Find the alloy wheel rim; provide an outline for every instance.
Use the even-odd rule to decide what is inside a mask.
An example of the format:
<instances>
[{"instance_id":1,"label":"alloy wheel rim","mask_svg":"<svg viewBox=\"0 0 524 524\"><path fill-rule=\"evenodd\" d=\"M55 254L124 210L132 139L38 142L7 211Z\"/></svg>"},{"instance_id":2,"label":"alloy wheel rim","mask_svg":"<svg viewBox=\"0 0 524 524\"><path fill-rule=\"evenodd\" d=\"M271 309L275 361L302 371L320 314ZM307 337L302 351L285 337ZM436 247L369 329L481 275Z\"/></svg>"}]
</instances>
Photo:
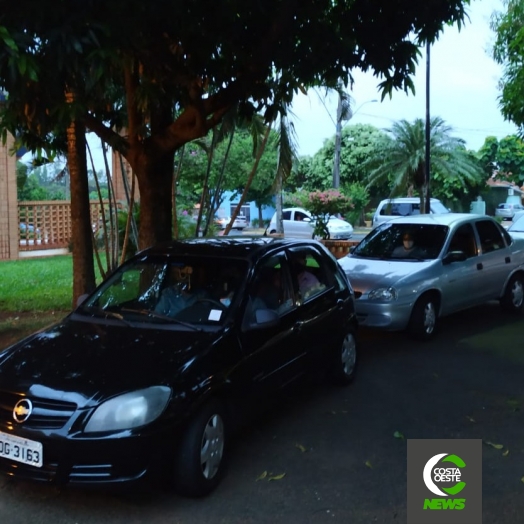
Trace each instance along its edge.
<instances>
[{"instance_id":1,"label":"alloy wheel rim","mask_svg":"<svg viewBox=\"0 0 524 524\"><path fill-rule=\"evenodd\" d=\"M202 442L200 455L202 472L206 479L211 479L217 474L222 460L224 447L224 425L222 419L219 414L214 414L209 419L205 427L204 433L202 437Z\"/></svg>"},{"instance_id":2,"label":"alloy wheel rim","mask_svg":"<svg viewBox=\"0 0 524 524\"><path fill-rule=\"evenodd\" d=\"M434 330L436 322L436 312L434 304L430 302L426 304L424 311L424 328L427 335L431 334Z\"/></svg>"},{"instance_id":3,"label":"alloy wheel rim","mask_svg":"<svg viewBox=\"0 0 524 524\"><path fill-rule=\"evenodd\" d=\"M512 291L512 299L513 305L517 308L521 306L524 300L524 290L522 282L520 280L516 280L514 283Z\"/></svg>"},{"instance_id":4,"label":"alloy wheel rim","mask_svg":"<svg viewBox=\"0 0 524 524\"><path fill-rule=\"evenodd\" d=\"M346 376L350 376L353 372L355 367L356 359L356 344L354 336L351 334L347 334L343 341L341 357L343 367L343 371Z\"/></svg>"}]
</instances>

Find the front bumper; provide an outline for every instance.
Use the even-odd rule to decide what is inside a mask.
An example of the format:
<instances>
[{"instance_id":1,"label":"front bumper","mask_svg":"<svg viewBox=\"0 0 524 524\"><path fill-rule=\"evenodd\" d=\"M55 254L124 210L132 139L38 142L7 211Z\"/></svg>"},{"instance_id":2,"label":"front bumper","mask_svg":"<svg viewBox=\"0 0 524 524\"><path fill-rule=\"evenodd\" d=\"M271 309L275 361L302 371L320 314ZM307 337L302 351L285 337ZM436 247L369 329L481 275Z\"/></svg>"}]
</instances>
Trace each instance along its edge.
<instances>
[{"instance_id":1,"label":"front bumper","mask_svg":"<svg viewBox=\"0 0 524 524\"><path fill-rule=\"evenodd\" d=\"M82 439L58 436L46 436L38 432L27 432L22 435L26 438L40 442L43 446L43 466L39 468L0 457L0 473L11 477L40 482L75 485L96 485L105 486L137 483L155 476L163 470L167 464L171 464L175 446L173 439L159 433L130 435L113 438L102 438Z\"/></svg>"},{"instance_id":2,"label":"front bumper","mask_svg":"<svg viewBox=\"0 0 524 524\"><path fill-rule=\"evenodd\" d=\"M355 307L359 326L381 329L389 331L399 331L407 328L410 318L413 305L413 302L406 302L402 303L397 300L386 303L380 302L370 301L366 299L358 298L355 302Z\"/></svg>"},{"instance_id":3,"label":"front bumper","mask_svg":"<svg viewBox=\"0 0 524 524\"><path fill-rule=\"evenodd\" d=\"M341 231L331 232L330 230L330 239L333 240L345 240L351 238L353 231Z\"/></svg>"}]
</instances>

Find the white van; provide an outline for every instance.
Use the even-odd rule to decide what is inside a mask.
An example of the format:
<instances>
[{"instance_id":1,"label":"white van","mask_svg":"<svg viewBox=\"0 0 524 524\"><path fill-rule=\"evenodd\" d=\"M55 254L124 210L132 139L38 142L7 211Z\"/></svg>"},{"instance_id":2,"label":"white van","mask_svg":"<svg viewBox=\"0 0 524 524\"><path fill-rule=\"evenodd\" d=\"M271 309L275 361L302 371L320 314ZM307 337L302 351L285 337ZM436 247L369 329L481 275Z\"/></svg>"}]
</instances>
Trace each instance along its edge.
<instances>
[{"instance_id":1,"label":"white van","mask_svg":"<svg viewBox=\"0 0 524 524\"><path fill-rule=\"evenodd\" d=\"M373 217L372 226L374 228L380 224L388 221L394 218L421 214L420 207L420 197L403 197L399 198L385 199L380 202ZM430 212L434 214L450 213L450 210L444 206L440 200L431 197L430 202Z\"/></svg>"}]
</instances>

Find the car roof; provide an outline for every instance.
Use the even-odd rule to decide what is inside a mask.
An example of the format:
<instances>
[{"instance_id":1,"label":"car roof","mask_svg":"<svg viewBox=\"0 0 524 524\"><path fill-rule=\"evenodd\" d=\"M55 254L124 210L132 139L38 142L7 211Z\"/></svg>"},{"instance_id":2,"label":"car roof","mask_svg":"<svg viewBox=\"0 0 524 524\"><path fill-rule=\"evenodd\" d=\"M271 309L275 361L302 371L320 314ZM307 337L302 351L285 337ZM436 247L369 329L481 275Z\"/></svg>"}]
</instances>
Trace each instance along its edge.
<instances>
[{"instance_id":1,"label":"car roof","mask_svg":"<svg viewBox=\"0 0 524 524\"><path fill-rule=\"evenodd\" d=\"M282 210L283 211L299 211L303 212L307 214L311 214L305 209L300 207L287 207Z\"/></svg>"},{"instance_id":2,"label":"car roof","mask_svg":"<svg viewBox=\"0 0 524 524\"><path fill-rule=\"evenodd\" d=\"M420 201L420 197L396 197L394 198L382 199L381 203L387 202L396 203L419 203ZM435 198L430 198L430 202L438 202L439 200Z\"/></svg>"},{"instance_id":3,"label":"car roof","mask_svg":"<svg viewBox=\"0 0 524 524\"><path fill-rule=\"evenodd\" d=\"M255 237L244 236L246 237L230 237L196 238L177 241L172 241L154 246L141 251L138 255L174 255L205 256L239 258L250 259L258 258L265 253L278 249L312 245L320 246L320 242L310 239L299 240L282 237L261 236Z\"/></svg>"},{"instance_id":4,"label":"car roof","mask_svg":"<svg viewBox=\"0 0 524 524\"><path fill-rule=\"evenodd\" d=\"M486 219L493 220L492 218L486 215L467 213L446 213L444 214L427 214L413 215L405 217L394 218L384 223L385 224L397 223L408 224L428 224L450 226L456 223L469 221L477 219Z\"/></svg>"}]
</instances>

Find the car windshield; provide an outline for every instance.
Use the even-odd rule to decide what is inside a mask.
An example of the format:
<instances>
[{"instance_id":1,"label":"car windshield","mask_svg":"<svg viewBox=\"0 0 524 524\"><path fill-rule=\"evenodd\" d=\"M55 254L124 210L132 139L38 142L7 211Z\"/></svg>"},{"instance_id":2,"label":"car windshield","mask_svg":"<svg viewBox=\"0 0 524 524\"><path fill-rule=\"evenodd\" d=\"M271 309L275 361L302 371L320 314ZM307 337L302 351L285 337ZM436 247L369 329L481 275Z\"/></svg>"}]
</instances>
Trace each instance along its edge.
<instances>
[{"instance_id":1,"label":"car windshield","mask_svg":"<svg viewBox=\"0 0 524 524\"><path fill-rule=\"evenodd\" d=\"M524 215L520 216L508 229L509 232L524 232Z\"/></svg>"},{"instance_id":2,"label":"car windshield","mask_svg":"<svg viewBox=\"0 0 524 524\"><path fill-rule=\"evenodd\" d=\"M187 256L167 257L149 256L124 265L116 272L90 297L78 308L77 312L86 315L116 319L131 325L135 322L145 322L155 324L169 324L187 326L221 326L232 310L236 307L240 289L243 285L246 277L248 265L245 260L211 257L193 257Z\"/></svg>"},{"instance_id":3,"label":"car windshield","mask_svg":"<svg viewBox=\"0 0 524 524\"><path fill-rule=\"evenodd\" d=\"M441 202L431 202L431 209L433 213L440 214L449 213L450 211L449 209L444 206Z\"/></svg>"},{"instance_id":4,"label":"car windshield","mask_svg":"<svg viewBox=\"0 0 524 524\"><path fill-rule=\"evenodd\" d=\"M389 222L381 225L367 235L353 251L353 255L357 257L393 260L424 260L437 258L442 250L449 229L447 226L428 224L414 224Z\"/></svg>"}]
</instances>

